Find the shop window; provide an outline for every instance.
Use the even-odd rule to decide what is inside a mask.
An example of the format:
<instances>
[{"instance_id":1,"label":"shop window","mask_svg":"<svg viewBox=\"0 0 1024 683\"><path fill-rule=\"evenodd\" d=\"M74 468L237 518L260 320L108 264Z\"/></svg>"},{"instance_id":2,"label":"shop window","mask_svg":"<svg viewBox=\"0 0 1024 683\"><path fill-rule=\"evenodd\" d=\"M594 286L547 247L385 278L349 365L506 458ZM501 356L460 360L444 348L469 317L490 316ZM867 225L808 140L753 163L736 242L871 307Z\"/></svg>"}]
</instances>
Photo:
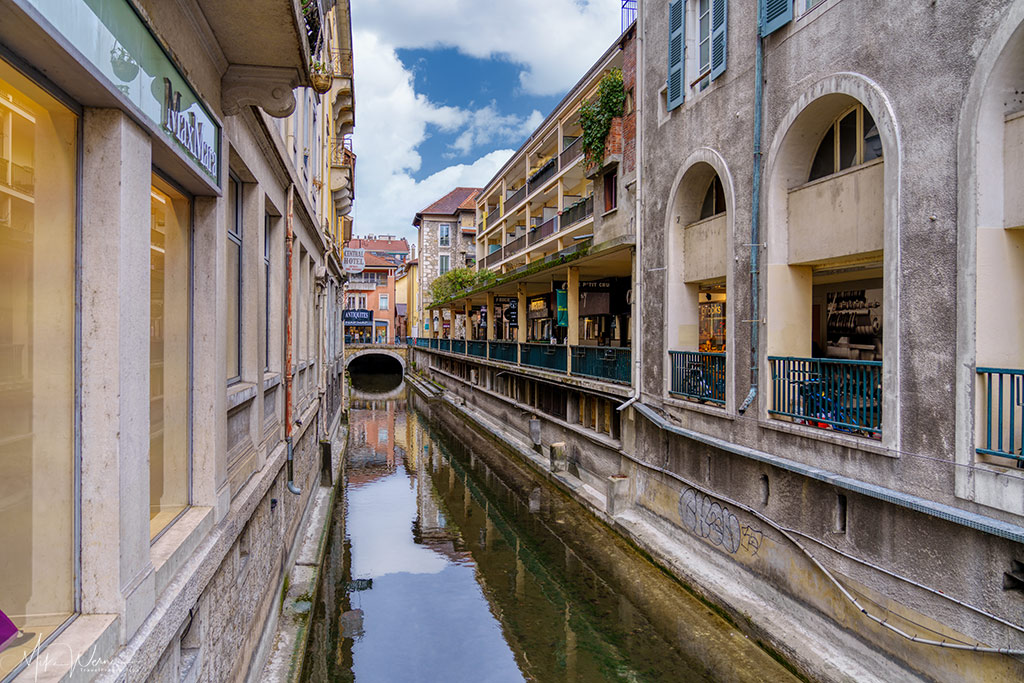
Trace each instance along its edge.
<instances>
[{"instance_id":1,"label":"shop window","mask_svg":"<svg viewBox=\"0 0 1024 683\"><path fill-rule=\"evenodd\" d=\"M187 200L158 177L154 176L151 195L150 334L150 529L152 537L164 529L188 504L188 408L189 388L188 345L189 333L189 253L188 244L190 207Z\"/></svg>"},{"instance_id":2,"label":"shop window","mask_svg":"<svg viewBox=\"0 0 1024 683\"><path fill-rule=\"evenodd\" d=\"M604 175L604 201L605 211L611 211L617 207L617 171L612 171Z\"/></svg>"},{"instance_id":3,"label":"shop window","mask_svg":"<svg viewBox=\"0 0 1024 683\"><path fill-rule=\"evenodd\" d=\"M870 113L861 105L857 105L836 119L824 134L812 161L808 181L812 181L881 157L882 151L880 135Z\"/></svg>"},{"instance_id":4,"label":"shop window","mask_svg":"<svg viewBox=\"0 0 1024 683\"><path fill-rule=\"evenodd\" d=\"M76 115L0 60L0 372L0 609L20 631L0 654L0 679L11 671L74 612L74 471L75 237L77 130Z\"/></svg>"},{"instance_id":5,"label":"shop window","mask_svg":"<svg viewBox=\"0 0 1024 683\"><path fill-rule=\"evenodd\" d=\"M241 333L242 233L243 218L242 211L242 186L235 176L231 175L228 182L227 211L228 218L227 231L226 279L227 283L227 302L225 323L227 336L227 377L229 384L240 379Z\"/></svg>"}]
</instances>

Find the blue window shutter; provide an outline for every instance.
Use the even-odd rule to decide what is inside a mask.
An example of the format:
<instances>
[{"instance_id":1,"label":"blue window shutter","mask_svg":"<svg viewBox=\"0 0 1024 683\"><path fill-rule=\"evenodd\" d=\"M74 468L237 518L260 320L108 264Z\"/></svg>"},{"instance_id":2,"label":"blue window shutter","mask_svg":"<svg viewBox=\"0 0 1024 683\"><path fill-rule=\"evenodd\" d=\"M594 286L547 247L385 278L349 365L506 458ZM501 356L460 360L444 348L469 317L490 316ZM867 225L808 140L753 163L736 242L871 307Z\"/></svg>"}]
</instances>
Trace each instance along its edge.
<instances>
[{"instance_id":1,"label":"blue window shutter","mask_svg":"<svg viewBox=\"0 0 1024 683\"><path fill-rule=\"evenodd\" d=\"M793 20L793 0L760 0L760 29L762 37L772 33Z\"/></svg>"},{"instance_id":2,"label":"blue window shutter","mask_svg":"<svg viewBox=\"0 0 1024 683\"><path fill-rule=\"evenodd\" d=\"M711 22L711 66L710 79L714 80L726 70L727 39L727 0L713 0Z\"/></svg>"},{"instance_id":3,"label":"blue window shutter","mask_svg":"<svg viewBox=\"0 0 1024 683\"><path fill-rule=\"evenodd\" d=\"M670 0L669 5L668 73L667 88L667 110L671 111L682 104L684 97L684 67L685 35L684 0Z\"/></svg>"}]
</instances>

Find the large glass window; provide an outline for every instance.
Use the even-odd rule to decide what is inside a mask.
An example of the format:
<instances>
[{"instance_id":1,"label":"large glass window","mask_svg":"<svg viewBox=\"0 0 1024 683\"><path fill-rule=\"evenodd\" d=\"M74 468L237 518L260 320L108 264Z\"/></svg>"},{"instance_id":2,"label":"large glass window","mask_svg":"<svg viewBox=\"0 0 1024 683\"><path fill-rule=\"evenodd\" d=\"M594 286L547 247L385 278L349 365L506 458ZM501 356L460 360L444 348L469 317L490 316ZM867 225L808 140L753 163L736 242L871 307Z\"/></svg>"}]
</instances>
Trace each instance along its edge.
<instances>
[{"instance_id":1,"label":"large glass window","mask_svg":"<svg viewBox=\"0 0 1024 683\"><path fill-rule=\"evenodd\" d=\"M266 215L264 229L264 253L263 257L265 282L264 295L264 339L265 361L265 370L269 371L270 367L270 330L271 308L271 270L270 266L271 260L271 229L272 219L270 215Z\"/></svg>"},{"instance_id":2,"label":"large glass window","mask_svg":"<svg viewBox=\"0 0 1024 683\"><path fill-rule=\"evenodd\" d=\"M189 385L188 351L189 345L189 238L190 208L186 199L158 177L154 176L151 191L150 338L150 471L151 537L163 530L188 504L188 407Z\"/></svg>"},{"instance_id":3,"label":"large glass window","mask_svg":"<svg viewBox=\"0 0 1024 683\"><path fill-rule=\"evenodd\" d=\"M74 469L75 237L77 120L74 114L5 63L0 60L0 609L20 631L0 654L0 679L20 664L26 655L74 612Z\"/></svg>"},{"instance_id":4,"label":"large glass window","mask_svg":"<svg viewBox=\"0 0 1024 683\"><path fill-rule=\"evenodd\" d=\"M227 202L228 206L226 271L227 289L226 329L227 347L227 378L229 382L240 380L241 312L242 227L243 223L242 206L242 184L234 177L229 177Z\"/></svg>"}]
</instances>

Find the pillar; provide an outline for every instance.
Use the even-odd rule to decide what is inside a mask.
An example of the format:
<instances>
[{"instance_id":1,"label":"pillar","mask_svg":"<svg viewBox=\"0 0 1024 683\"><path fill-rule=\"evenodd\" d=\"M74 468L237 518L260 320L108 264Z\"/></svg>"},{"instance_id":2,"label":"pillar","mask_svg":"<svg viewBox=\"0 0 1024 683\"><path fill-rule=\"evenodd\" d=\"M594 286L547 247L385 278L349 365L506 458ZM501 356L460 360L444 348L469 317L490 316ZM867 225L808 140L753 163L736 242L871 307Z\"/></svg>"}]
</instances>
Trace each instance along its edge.
<instances>
[{"instance_id":1,"label":"pillar","mask_svg":"<svg viewBox=\"0 0 1024 683\"><path fill-rule=\"evenodd\" d=\"M470 316L471 312L471 302L467 299L464 303L464 316L465 324L464 328L465 332L464 336L467 341L471 341L474 337L473 328Z\"/></svg>"},{"instance_id":2,"label":"pillar","mask_svg":"<svg viewBox=\"0 0 1024 683\"><path fill-rule=\"evenodd\" d=\"M567 277L567 311L568 318L567 341L570 346L574 346L579 345L579 267L569 267Z\"/></svg>"},{"instance_id":3,"label":"pillar","mask_svg":"<svg viewBox=\"0 0 1024 683\"><path fill-rule=\"evenodd\" d=\"M522 284L517 285L517 296L518 300L517 307L517 341L524 344L527 340L527 299L525 286Z\"/></svg>"},{"instance_id":4,"label":"pillar","mask_svg":"<svg viewBox=\"0 0 1024 683\"><path fill-rule=\"evenodd\" d=\"M495 294L489 290L486 294L486 339L489 341L495 339L495 327L499 322L496 312L495 305Z\"/></svg>"}]
</instances>

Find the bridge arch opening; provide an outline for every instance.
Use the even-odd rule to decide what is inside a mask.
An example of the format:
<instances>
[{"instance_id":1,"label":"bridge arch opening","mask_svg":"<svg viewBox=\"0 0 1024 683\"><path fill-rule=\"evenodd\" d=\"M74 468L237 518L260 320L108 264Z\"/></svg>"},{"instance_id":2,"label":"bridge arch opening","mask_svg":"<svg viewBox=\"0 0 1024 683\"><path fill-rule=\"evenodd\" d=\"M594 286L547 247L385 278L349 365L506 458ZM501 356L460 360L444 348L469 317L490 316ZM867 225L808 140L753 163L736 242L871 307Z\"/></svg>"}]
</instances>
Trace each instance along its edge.
<instances>
[{"instance_id":1,"label":"bridge arch opening","mask_svg":"<svg viewBox=\"0 0 1024 683\"><path fill-rule=\"evenodd\" d=\"M364 351L352 355L347 362L347 368L351 374L395 374L402 375L405 371L405 361L398 354L380 351Z\"/></svg>"}]
</instances>

